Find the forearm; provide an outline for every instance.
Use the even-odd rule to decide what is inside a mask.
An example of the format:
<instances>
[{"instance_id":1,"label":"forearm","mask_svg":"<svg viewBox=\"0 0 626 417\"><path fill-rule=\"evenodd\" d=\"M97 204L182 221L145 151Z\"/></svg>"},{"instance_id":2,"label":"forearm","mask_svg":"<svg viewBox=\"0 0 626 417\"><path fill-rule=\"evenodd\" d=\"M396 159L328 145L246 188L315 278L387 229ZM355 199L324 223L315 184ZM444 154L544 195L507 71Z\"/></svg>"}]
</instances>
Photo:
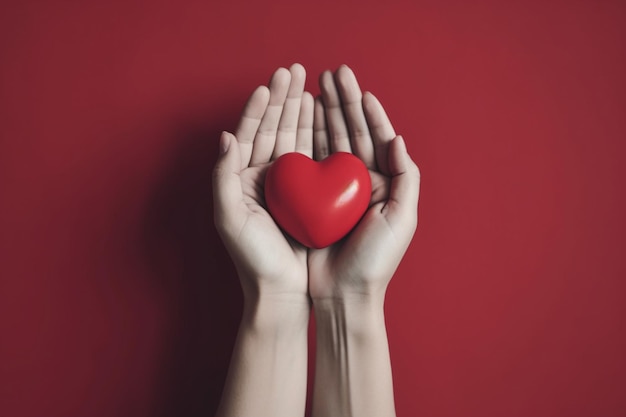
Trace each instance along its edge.
<instances>
[{"instance_id":1,"label":"forearm","mask_svg":"<svg viewBox=\"0 0 626 417\"><path fill-rule=\"evenodd\" d=\"M386 417L395 416L391 368L383 309L384 295L375 297L367 296L348 299L336 299L314 300L314 307L317 333L316 370L313 405L313 417L348 417L352 416L365 417Z\"/></svg>"},{"instance_id":2,"label":"forearm","mask_svg":"<svg viewBox=\"0 0 626 417\"><path fill-rule=\"evenodd\" d=\"M248 416L296 417L304 415L306 392L307 358L307 331L309 315L309 303L306 295L299 300L277 296L269 297L257 296L246 297L244 311L232 357L230 367L217 417Z\"/></svg>"}]
</instances>

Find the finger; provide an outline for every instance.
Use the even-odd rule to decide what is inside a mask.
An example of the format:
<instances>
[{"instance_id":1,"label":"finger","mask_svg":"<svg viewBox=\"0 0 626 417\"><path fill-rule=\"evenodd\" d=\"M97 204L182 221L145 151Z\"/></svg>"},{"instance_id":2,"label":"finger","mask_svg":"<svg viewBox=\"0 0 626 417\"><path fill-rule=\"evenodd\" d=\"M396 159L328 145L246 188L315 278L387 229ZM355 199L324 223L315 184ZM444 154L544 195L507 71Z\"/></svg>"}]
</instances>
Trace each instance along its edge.
<instances>
[{"instance_id":1,"label":"finger","mask_svg":"<svg viewBox=\"0 0 626 417\"><path fill-rule=\"evenodd\" d=\"M275 145L278 128L281 116L291 81L291 74L286 68L279 68L273 75L270 81L269 89L270 93L269 102L261 121L255 136L253 146L250 162L251 166L263 164L269 162L273 152Z\"/></svg>"},{"instance_id":2,"label":"finger","mask_svg":"<svg viewBox=\"0 0 626 417\"><path fill-rule=\"evenodd\" d=\"M247 167L250 161L252 152L254 139L264 114L267 108L270 96L270 90L265 86L259 86L252 94L245 106L235 134L240 146L241 160L241 164L242 168Z\"/></svg>"},{"instance_id":3,"label":"finger","mask_svg":"<svg viewBox=\"0 0 626 417\"><path fill-rule=\"evenodd\" d=\"M284 105L279 124L272 159L276 158L287 152L294 152L296 143L299 116L306 77L306 73L304 67L300 64L296 63L291 66L290 70L291 76L291 80Z\"/></svg>"},{"instance_id":4,"label":"finger","mask_svg":"<svg viewBox=\"0 0 626 417\"><path fill-rule=\"evenodd\" d=\"M241 164L240 148L237 139L231 134L227 132L223 132L220 139L220 156L217 161L213 171L213 176L214 216L215 223L219 230L227 230L237 226L237 219L241 219L246 217L240 215L241 211L245 209L240 178Z\"/></svg>"},{"instance_id":5,"label":"finger","mask_svg":"<svg viewBox=\"0 0 626 417\"><path fill-rule=\"evenodd\" d=\"M298 123L298 128L296 138L295 151L303 154L311 158L313 157L313 134L314 112L314 100L312 95L308 92L304 92L302 97Z\"/></svg>"},{"instance_id":6,"label":"finger","mask_svg":"<svg viewBox=\"0 0 626 417\"><path fill-rule=\"evenodd\" d=\"M392 227L406 228L410 225L417 226L417 209L419 196L420 178L420 173L418 168L410 157L407 151L405 142L401 136L397 136L391 143L389 151L389 167L392 178L390 187L389 198L383 210Z\"/></svg>"},{"instance_id":7,"label":"finger","mask_svg":"<svg viewBox=\"0 0 626 417\"><path fill-rule=\"evenodd\" d=\"M329 135L331 152L351 152L350 142L347 125L344 117L341 100L335 84L333 74L329 71L324 71L320 77L320 85Z\"/></svg>"},{"instance_id":8,"label":"finger","mask_svg":"<svg viewBox=\"0 0 626 417\"><path fill-rule=\"evenodd\" d=\"M337 71L335 75L335 80L341 101L349 133L351 148L355 155L361 159L369 169L376 170L376 165L374 148L367 121L364 113L362 100L363 96L355 75L353 71L346 65L342 65Z\"/></svg>"},{"instance_id":9,"label":"finger","mask_svg":"<svg viewBox=\"0 0 626 417\"><path fill-rule=\"evenodd\" d=\"M381 104L373 94L366 92L363 97L363 105L364 111L369 127L373 142L376 161L379 171L386 175L390 175L388 154L389 152L389 145L396 135L392 125Z\"/></svg>"},{"instance_id":10,"label":"finger","mask_svg":"<svg viewBox=\"0 0 626 417\"><path fill-rule=\"evenodd\" d=\"M315 160L320 161L326 158L330 153L330 148L325 116L325 109L321 97L316 97L314 104L313 140L313 154Z\"/></svg>"}]
</instances>

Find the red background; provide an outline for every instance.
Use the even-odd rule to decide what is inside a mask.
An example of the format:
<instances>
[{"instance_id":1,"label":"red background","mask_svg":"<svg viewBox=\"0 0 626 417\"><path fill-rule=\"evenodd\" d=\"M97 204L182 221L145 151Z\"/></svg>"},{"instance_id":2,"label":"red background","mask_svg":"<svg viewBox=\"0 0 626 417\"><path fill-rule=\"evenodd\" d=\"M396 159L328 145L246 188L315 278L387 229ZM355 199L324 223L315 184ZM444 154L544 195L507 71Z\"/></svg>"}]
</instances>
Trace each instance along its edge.
<instances>
[{"instance_id":1,"label":"red background","mask_svg":"<svg viewBox=\"0 0 626 417\"><path fill-rule=\"evenodd\" d=\"M317 94L317 74L345 62L353 67L364 88L378 95L422 170L419 230L389 289L386 309L399 416L626 416L626 237L625 157L626 145L626 5L622 2L375 2L236 2L30 1L2 2L0 20L0 416L210 416L219 398L240 314L241 298L234 270L212 226L210 172L216 156L218 132L232 128L252 88L267 81L274 68L300 61L309 71L308 89Z\"/></svg>"}]
</instances>

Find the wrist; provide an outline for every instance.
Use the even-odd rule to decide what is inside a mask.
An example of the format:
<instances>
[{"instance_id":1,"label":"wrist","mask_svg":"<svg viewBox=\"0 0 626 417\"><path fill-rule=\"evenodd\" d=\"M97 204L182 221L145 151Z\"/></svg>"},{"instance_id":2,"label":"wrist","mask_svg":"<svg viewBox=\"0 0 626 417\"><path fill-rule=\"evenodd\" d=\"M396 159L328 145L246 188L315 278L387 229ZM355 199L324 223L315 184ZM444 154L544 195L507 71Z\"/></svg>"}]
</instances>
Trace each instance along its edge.
<instances>
[{"instance_id":1,"label":"wrist","mask_svg":"<svg viewBox=\"0 0 626 417\"><path fill-rule=\"evenodd\" d=\"M309 292L313 303L322 302L326 303L334 301L339 302L347 302L363 306L369 305L373 306L382 304L391 278L387 279L383 276L377 274L373 276L357 272L346 274L335 274L322 270L311 271L309 277Z\"/></svg>"},{"instance_id":2,"label":"wrist","mask_svg":"<svg viewBox=\"0 0 626 417\"><path fill-rule=\"evenodd\" d=\"M307 331L310 313L310 302L307 295L255 292L244 291L244 306L242 318L242 324L246 326L250 329L258 333L264 333L271 332L274 336L287 335L291 335L294 333Z\"/></svg>"},{"instance_id":3,"label":"wrist","mask_svg":"<svg viewBox=\"0 0 626 417\"><path fill-rule=\"evenodd\" d=\"M380 331L385 332L384 305L384 294L376 293L378 294L367 294L353 295L331 298L318 298L313 300L313 304L316 322L319 328L325 327L327 323L332 323L332 327L340 326L347 336L355 336L360 338L377 335Z\"/></svg>"}]
</instances>

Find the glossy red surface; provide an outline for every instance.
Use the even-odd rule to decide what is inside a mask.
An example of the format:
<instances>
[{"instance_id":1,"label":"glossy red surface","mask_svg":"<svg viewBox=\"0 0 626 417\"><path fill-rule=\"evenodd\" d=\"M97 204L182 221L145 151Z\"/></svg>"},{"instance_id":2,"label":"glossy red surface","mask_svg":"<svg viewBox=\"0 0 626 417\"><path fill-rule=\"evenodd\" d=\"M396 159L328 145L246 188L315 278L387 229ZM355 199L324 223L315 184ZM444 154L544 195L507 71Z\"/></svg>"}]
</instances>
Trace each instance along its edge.
<instances>
[{"instance_id":1,"label":"glossy red surface","mask_svg":"<svg viewBox=\"0 0 626 417\"><path fill-rule=\"evenodd\" d=\"M319 163L299 153L288 153L277 159L268 169L265 182L265 198L271 215L288 234L306 246L313 248L322 248L328 246L344 237L357 223L367 208L370 201L371 189L371 182L367 168L357 157L348 153L335 153Z\"/></svg>"},{"instance_id":2,"label":"glossy red surface","mask_svg":"<svg viewBox=\"0 0 626 417\"><path fill-rule=\"evenodd\" d=\"M212 224L211 174L221 130L234 130L247 96L279 67L301 62L308 72L307 88L317 95L316 77L322 70L348 63L363 85L380 99L422 173L418 231L387 291L386 312L398 417L623 417L626 413L626 160L626 2L609 0L543 1L420 1L269 1L5 0L0 3L0 417L90 417L211 416L219 399L241 312L241 294L234 268Z\"/></svg>"}]
</instances>

